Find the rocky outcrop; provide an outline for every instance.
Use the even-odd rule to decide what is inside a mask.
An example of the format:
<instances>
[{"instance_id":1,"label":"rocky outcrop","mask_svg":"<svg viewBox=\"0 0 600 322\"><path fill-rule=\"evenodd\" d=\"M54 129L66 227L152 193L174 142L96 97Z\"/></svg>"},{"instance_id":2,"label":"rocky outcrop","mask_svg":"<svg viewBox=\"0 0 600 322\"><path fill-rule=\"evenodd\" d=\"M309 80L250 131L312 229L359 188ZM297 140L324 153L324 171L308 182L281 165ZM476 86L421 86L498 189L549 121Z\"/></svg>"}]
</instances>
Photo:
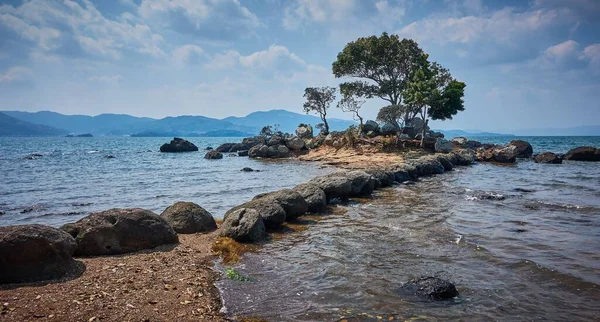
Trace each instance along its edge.
<instances>
[{"instance_id":1,"label":"rocky outcrop","mask_svg":"<svg viewBox=\"0 0 600 322\"><path fill-rule=\"evenodd\" d=\"M411 162L417 169L417 174L419 177L424 176L429 176L437 174L441 174L445 172L444 167L437 158L436 156L425 156Z\"/></svg>"},{"instance_id":2,"label":"rocky outcrop","mask_svg":"<svg viewBox=\"0 0 600 322\"><path fill-rule=\"evenodd\" d=\"M444 139L445 138L438 137L436 140L434 147L435 148L435 152L440 153L447 153L451 152L453 148L453 144L449 141Z\"/></svg>"},{"instance_id":3,"label":"rocky outcrop","mask_svg":"<svg viewBox=\"0 0 600 322\"><path fill-rule=\"evenodd\" d=\"M296 136L291 137L287 138L286 137L285 144L289 149L296 151L298 151L304 148L305 148L305 144L304 140Z\"/></svg>"},{"instance_id":4,"label":"rocky outcrop","mask_svg":"<svg viewBox=\"0 0 600 322\"><path fill-rule=\"evenodd\" d=\"M285 220L290 221L295 219L300 216L304 215L308 210L308 205L305 199L297 192L293 190L288 189L284 189L278 191L257 196L253 200L265 200L272 201L279 204L283 208L285 212Z\"/></svg>"},{"instance_id":5,"label":"rocky outcrop","mask_svg":"<svg viewBox=\"0 0 600 322\"><path fill-rule=\"evenodd\" d=\"M534 161L537 163L562 164L562 158L559 156L551 152L544 152L540 154L539 154L534 157Z\"/></svg>"},{"instance_id":6,"label":"rocky outcrop","mask_svg":"<svg viewBox=\"0 0 600 322\"><path fill-rule=\"evenodd\" d=\"M425 128L426 126L425 131L426 133L429 129L421 118L417 117L416 117L411 120L408 121L403 129L403 133L407 134L410 138L417 138L418 135L422 134L424 126Z\"/></svg>"},{"instance_id":7,"label":"rocky outcrop","mask_svg":"<svg viewBox=\"0 0 600 322\"><path fill-rule=\"evenodd\" d=\"M376 180L364 171L349 171L347 172L338 172L312 179L308 183L316 186L323 190L329 199L336 198L357 197L370 195L374 189Z\"/></svg>"},{"instance_id":8,"label":"rocky outcrop","mask_svg":"<svg viewBox=\"0 0 600 322\"><path fill-rule=\"evenodd\" d=\"M505 147L496 148L492 150L493 161L501 163L513 163L515 162L520 150L514 145L510 145Z\"/></svg>"},{"instance_id":9,"label":"rocky outcrop","mask_svg":"<svg viewBox=\"0 0 600 322\"><path fill-rule=\"evenodd\" d=\"M92 256L128 253L146 249L150 249L163 244L173 244L178 242L178 236L166 220L150 211L137 208L131 209L113 209L95 213L83 218L75 223L65 225L61 228L74 237L77 244L75 255L84 256Z\"/></svg>"},{"instance_id":10,"label":"rocky outcrop","mask_svg":"<svg viewBox=\"0 0 600 322\"><path fill-rule=\"evenodd\" d=\"M270 146L261 144L254 147L250 149L248 154L250 158L284 158L289 157L290 153L289 149L284 145L278 145Z\"/></svg>"},{"instance_id":11,"label":"rocky outcrop","mask_svg":"<svg viewBox=\"0 0 600 322\"><path fill-rule=\"evenodd\" d=\"M166 208L160 216L165 219L175 232L182 234L191 234L201 232L206 232L216 230L217 228L216 222L211 214L203 208L196 204L191 202L178 202Z\"/></svg>"},{"instance_id":12,"label":"rocky outcrop","mask_svg":"<svg viewBox=\"0 0 600 322\"><path fill-rule=\"evenodd\" d=\"M266 138L263 136L256 136L252 137L245 138L242 140L242 144L249 147L248 149L254 146L261 144L266 144Z\"/></svg>"},{"instance_id":13,"label":"rocky outcrop","mask_svg":"<svg viewBox=\"0 0 600 322\"><path fill-rule=\"evenodd\" d=\"M221 236L231 238L239 242L259 242L266 239L266 229L262 218L256 209L240 208L230 212L225 218L221 226Z\"/></svg>"},{"instance_id":14,"label":"rocky outcrop","mask_svg":"<svg viewBox=\"0 0 600 322\"><path fill-rule=\"evenodd\" d=\"M464 137L456 137L451 140L451 141L454 145L465 148L471 149L475 149L481 147L482 145L479 141L471 140Z\"/></svg>"},{"instance_id":15,"label":"rocky outcrop","mask_svg":"<svg viewBox=\"0 0 600 322\"><path fill-rule=\"evenodd\" d=\"M204 158L207 159L221 159L223 158L223 154L215 150L213 150L206 153Z\"/></svg>"},{"instance_id":16,"label":"rocky outcrop","mask_svg":"<svg viewBox=\"0 0 600 322\"><path fill-rule=\"evenodd\" d=\"M297 136L302 139L309 139L313 138L313 128L311 125L307 124L300 124L296 130L296 132L295 130Z\"/></svg>"},{"instance_id":17,"label":"rocky outcrop","mask_svg":"<svg viewBox=\"0 0 600 322\"><path fill-rule=\"evenodd\" d=\"M371 132L375 133L379 133L380 132L380 128L378 123L372 120L369 120L365 122L362 127L362 132L365 133Z\"/></svg>"},{"instance_id":18,"label":"rocky outcrop","mask_svg":"<svg viewBox=\"0 0 600 322\"><path fill-rule=\"evenodd\" d=\"M225 213L224 218L228 218L229 215L239 209L243 208L256 210L261 217L263 221L265 227L269 229L274 229L278 227L286 221L286 213L285 211L278 201L271 199L260 199L255 199L237 206L231 209Z\"/></svg>"},{"instance_id":19,"label":"rocky outcrop","mask_svg":"<svg viewBox=\"0 0 600 322\"><path fill-rule=\"evenodd\" d=\"M198 151L198 147L196 146L192 143L188 141L181 138L174 138L170 143L166 143L161 146L160 148L160 152L167 153L192 152L197 151Z\"/></svg>"},{"instance_id":20,"label":"rocky outcrop","mask_svg":"<svg viewBox=\"0 0 600 322\"><path fill-rule=\"evenodd\" d=\"M226 143L222 144L215 149L214 150L214 151L224 153L230 152L231 148L235 146L238 143Z\"/></svg>"},{"instance_id":21,"label":"rocky outcrop","mask_svg":"<svg viewBox=\"0 0 600 322\"><path fill-rule=\"evenodd\" d=\"M241 157L245 156L249 156L249 150L243 150L245 151L240 151L236 152L239 154L237 155Z\"/></svg>"},{"instance_id":22,"label":"rocky outcrop","mask_svg":"<svg viewBox=\"0 0 600 322\"><path fill-rule=\"evenodd\" d=\"M403 288L405 291L414 292L415 295L429 299L436 300L443 300L453 298L459 294L454 284L453 284L448 281L435 277L422 277L411 281L403 285Z\"/></svg>"},{"instance_id":23,"label":"rocky outcrop","mask_svg":"<svg viewBox=\"0 0 600 322\"><path fill-rule=\"evenodd\" d=\"M380 128L381 135L388 136L396 135L399 130L398 126L394 124L390 123L384 123Z\"/></svg>"},{"instance_id":24,"label":"rocky outcrop","mask_svg":"<svg viewBox=\"0 0 600 322\"><path fill-rule=\"evenodd\" d=\"M274 134L268 139L267 144L269 146L274 146L285 145L285 139L283 135L281 134L275 133L277 134Z\"/></svg>"},{"instance_id":25,"label":"rocky outcrop","mask_svg":"<svg viewBox=\"0 0 600 322\"><path fill-rule=\"evenodd\" d=\"M304 199L307 205L307 212L314 213L318 213L326 207L327 203L327 197L324 191L318 187L314 185L308 184L301 184L291 189L301 195Z\"/></svg>"},{"instance_id":26,"label":"rocky outcrop","mask_svg":"<svg viewBox=\"0 0 600 322\"><path fill-rule=\"evenodd\" d=\"M372 176L375 180L375 189L392 186L391 185L395 182L395 177L394 172L390 170L376 169L367 169L369 170L365 170L365 172Z\"/></svg>"},{"instance_id":27,"label":"rocky outcrop","mask_svg":"<svg viewBox=\"0 0 600 322\"><path fill-rule=\"evenodd\" d=\"M514 146L516 150L516 158L531 158L533 154L533 149L530 143L527 142L522 140L514 140L510 142L509 141L508 147Z\"/></svg>"},{"instance_id":28,"label":"rocky outcrop","mask_svg":"<svg viewBox=\"0 0 600 322\"><path fill-rule=\"evenodd\" d=\"M571 150L566 153L563 160L580 161L600 161L600 149L594 147L588 146L583 147L579 147Z\"/></svg>"},{"instance_id":29,"label":"rocky outcrop","mask_svg":"<svg viewBox=\"0 0 600 322\"><path fill-rule=\"evenodd\" d=\"M52 227L40 225L23 225L17 226L0 227L0 284L32 282L61 278L75 266L72 257L77 245L72 236L61 230Z\"/></svg>"}]
</instances>

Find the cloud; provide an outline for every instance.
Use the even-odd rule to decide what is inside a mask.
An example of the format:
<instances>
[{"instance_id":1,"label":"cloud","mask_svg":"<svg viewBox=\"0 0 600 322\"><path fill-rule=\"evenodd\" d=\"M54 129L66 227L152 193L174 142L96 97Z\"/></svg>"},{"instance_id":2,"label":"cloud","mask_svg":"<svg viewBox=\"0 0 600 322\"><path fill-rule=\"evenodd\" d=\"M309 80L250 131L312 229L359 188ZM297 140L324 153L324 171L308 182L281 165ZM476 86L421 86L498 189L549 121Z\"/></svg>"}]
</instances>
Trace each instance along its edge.
<instances>
[{"instance_id":1,"label":"cloud","mask_svg":"<svg viewBox=\"0 0 600 322\"><path fill-rule=\"evenodd\" d=\"M293 53L291 53L287 47L278 45L271 45L268 49L256 52L246 56L241 55L238 51L229 50L215 56L205 67L209 69L230 69L239 67L249 69L267 69L284 71L284 70L301 68L305 69L309 67L302 59Z\"/></svg>"},{"instance_id":2,"label":"cloud","mask_svg":"<svg viewBox=\"0 0 600 322\"><path fill-rule=\"evenodd\" d=\"M88 78L89 83L90 82L94 82L102 84L115 86L119 84L123 76L119 75L111 75L109 76L92 76Z\"/></svg>"},{"instance_id":3,"label":"cloud","mask_svg":"<svg viewBox=\"0 0 600 322\"><path fill-rule=\"evenodd\" d=\"M183 66L189 63L194 60L194 58L204 53L204 50L200 47L196 45L190 44L185 45L181 46L174 49L172 54L172 58L176 66Z\"/></svg>"},{"instance_id":4,"label":"cloud","mask_svg":"<svg viewBox=\"0 0 600 322\"><path fill-rule=\"evenodd\" d=\"M592 70L597 74L600 74L600 43L596 43L598 44L593 44L588 46L584 48L583 52L581 53L581 57L589 61L589 65Z\"/></svg>"},{"instance_id":5,"label":"cloud","mask_svg":"<svg viewBox=\"0 0 600 322\"><path fill-rule=\"evenodd\" d=\"M351 16L351 12L355 9L356 4L355 0L297 0L284 9L283 24L284 28L291 30L297 29L303 25L315 22L319 23L328 22L339 22Z\"/></svg>"},{"instance_id":6,"label":"cloud","mask_svg":"<svg viewBox=\"0 0 600 322\"><path fill-rule=\"evenodd\" d=\"M71 54L78 52L68 46L78 46L80 51L92 55L117 59L122 57L122 53L126 50L158 57L166 55L161 48L164 41L161 35L153 32L149 26L124 20L118 21L107 18L88 0L82 0L78 2L67 0L61 2L48 0L33 0L24 2L20 6L14 7L7 5L0 6L0 22L23 37L36 42L37 46L36 50L51 51L63 50Z\"/></svg>"},{"instance_id":7,"label":"cloud","mask_svg":"<svg viewBox=\"0 0 600 322\"><path fill-rule=\"evenodd\" d=\"M183 34L190 34L201 37L205 39L215 39L219 40L228 39L232 39L251 34L254 29L262 26L259 18L246 7L241 4L238 0L224 0L220 1L208 0L142 0L138 9L139 15L157 25L169 28Z\"/></svg>"},{"instance_id":8,"label":"cloud","mask_svg":"<svg viewBox=\"0 0 600 322\"><path fill-rule=\"evenodd\" d=\"M20 66L15 66L7 69L4 73L0 74L0 83L9 83L23 81L30 79L33 75L32 70L28 68Z\"/></svg>"},{"instance_id":9,"label":"cloud","mask_svg":"<svg viewBox=\"0 0 600 322\"><path fill-rule=\"evenodd\" d=\"M598 18L600 15L600 2L596 0L571 0L567 1L561 0L536 0L533 2L534 8L560 8L567 9L581 19L587 21L594 23L598 23Z\"/></svg>"}]
</instances>

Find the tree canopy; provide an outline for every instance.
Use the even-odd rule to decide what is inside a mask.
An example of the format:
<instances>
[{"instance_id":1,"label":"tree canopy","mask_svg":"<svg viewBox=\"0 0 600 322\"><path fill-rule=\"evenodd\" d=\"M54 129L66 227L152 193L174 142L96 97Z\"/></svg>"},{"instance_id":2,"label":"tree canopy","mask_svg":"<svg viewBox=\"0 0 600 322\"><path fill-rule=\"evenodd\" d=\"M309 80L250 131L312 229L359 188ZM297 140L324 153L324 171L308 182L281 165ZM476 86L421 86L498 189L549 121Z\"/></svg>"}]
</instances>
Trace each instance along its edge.
<instances>
[{"instance_id":1,"label":"tree canopy","mask_svg":"<svg viewBox=\"0 0 600 322\"><path fill-rule=\"evenodd\" d=\"M329 126L326 119L327 111L331 104L335 99L336 88L328 87L307 87L305 91L304 97L306 98L306 102L303 104L304 110L307 114L311 112L317 113L323 122L324 128L322 132L325 134L329 134Z\"/></svg>"}]
</instances>

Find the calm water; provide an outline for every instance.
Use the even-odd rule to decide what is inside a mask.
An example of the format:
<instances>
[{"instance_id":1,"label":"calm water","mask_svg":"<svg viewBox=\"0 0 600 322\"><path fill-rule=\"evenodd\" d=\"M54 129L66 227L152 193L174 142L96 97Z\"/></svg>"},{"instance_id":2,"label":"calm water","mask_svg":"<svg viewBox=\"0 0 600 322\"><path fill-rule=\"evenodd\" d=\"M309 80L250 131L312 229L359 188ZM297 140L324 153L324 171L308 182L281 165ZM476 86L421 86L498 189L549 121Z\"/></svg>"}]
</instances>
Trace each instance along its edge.
<instances>
[{"instance_id":1,"label":"calm water","mask_svg":"<svg viewBox=\"0 0 600 322\"><path fill-rule=\"evenodd\" d=\"M412 186L398 186L378 191L372 199L343 206L347 213L326 216L306 230L269 243L256 253L247 254L235 268L254 282L239 282L224 280L219 283L228 313L261 317L274 321L335 321L343 317L356 321L384 319L410 320L519 321L523 320L592 321L600 317L600 163L567 162L561 165L544 165L523 161L511 166L478 164L424 180ZM295 161L267 162L227 156L221 160L204 160L204 152L180 154L160 154L157 149L168 138L34 138L20 139L0 138L0 212L0 225L44 223L56 226L76 220L90 212L115 207L143 207L158 213L177 200L194 201L220 217L228 209L259 193L295 185L333 169ZM461 295L453 301L435 302L420 299L401 291L401 284L413 278L432 275L443 277L455 283ZM573 147L584 145L600 146L600 138L573 138L524 138L533 144L535 152L550 151L563 153ZM239 139L215 139L193 138L200 149ZM505 143L512 138L483 138L484 142ZM44 154L40 159L24 160L24 156L33 153ZM238 171L247 165L262 172L245 173ZM103 158L110 153L115 159Z\"/></svg>"},{"instance_id":2,"label":"calm water","mask_svg":"<svg viewBox=\"0 0 600 322\"><path fill-rule=\"evenodd\" d=\"M561 165L544 165L523 161L514 166L476 165L424 180L412 186L398 186L378 191L373 199L345 206L347 214L325 216L307 230L270 243L257 253L248 254L235 269L252 278L254 282L219 281L228 314L262 317L274 321L335 321L343 318L351 321L404 320L520 321L541 320L564 321L598 321L600 314L600 163L567 162ZM439 276L454 282L461 295L453 301L433 302L417 298L400 290L402 283L421 276ZM546 151L565 152L574 146L587 145L600 146L600 138L528 138L536 152ZM510 138L493 138L494 142L505 143Z\"/></svg>"},{"instance_id":3,"label":"calm water","mask_svg":"<svg viewBox=\"0 0 600 322\"><path fill-rule=\"evenodd\" d=\"M6 214L0 217L0 226L35 223L41 223L56 226L75 221L91 212L117 207L140 207L160 213L168 206L177 201L189 201L197 203L219 218L230 208L250 199L258 193L289 187L308 180L314 176L332 171L332 169L321 169L317 166L296 162L262 162L243 157L225 155L222 160L207 160L203 158L207 146L215 147L225 142L240 142L242 138L190 138L200 148L199 152L172 154L158 152L160 146L171 138L0 138L0 210ZM37 152L43 157L33 160L25 160L24 156ZM240 172L243 167L250 167L261 172ZM115 159L106 159L104 155L114 155Z\"/></svg>"}]
</instances>

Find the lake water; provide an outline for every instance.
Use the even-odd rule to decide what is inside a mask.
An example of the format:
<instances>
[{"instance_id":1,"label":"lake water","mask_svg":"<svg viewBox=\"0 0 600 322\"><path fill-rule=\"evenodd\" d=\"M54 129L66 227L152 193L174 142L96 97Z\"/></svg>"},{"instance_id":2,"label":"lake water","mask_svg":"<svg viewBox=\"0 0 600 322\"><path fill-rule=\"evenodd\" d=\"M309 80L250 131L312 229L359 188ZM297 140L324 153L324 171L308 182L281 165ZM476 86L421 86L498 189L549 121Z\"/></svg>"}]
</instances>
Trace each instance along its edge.
<instances>
[{"instance_id":1,"label":"lake water","mask_svg":"<svg viewBox=\"0 0 600 322\"><path fill-rule=\"evenodd\" d=\"M373 198L340 206L348 212L324 216L307 230L271 241L257 252L248 254L233 268L251 278L253 282L238 282L225 279L219 282L228 314L262 317L274 321L329 321L409 320L520 321L524 320L597 321L600 314L600 163L566 162L561 165L536 164L530 161L521 161L515 165L477 164L423 180L411 186L400 185L377 191ZM177 200L194 201L220 217L230 208L260 193L292 186L333 170L295 161L267 162L227 156L221 160L204 160L204 153L160 154L157 149L168 138L0 138L0 212L0 225L43 223L55 226L74 221L90 212L115 207L143 207L158 213ZM432 302L402 291L401 284L421 276L439 276L454 282L461 295L452 301ZM524 139L534 145L534 152L550 151L563 153L576 146L600 146L600 137L536 137ZM239 139L217 139L193 138L200 149ZM493 137L479 140L484 142L505 143L514 138ZM32 153L42 153L42 158L28 161L22 157ZM246 166L263 171L244 173L239 170ZM103 158L110 153L115 159Z\"/></svg>"}]
</instances>

